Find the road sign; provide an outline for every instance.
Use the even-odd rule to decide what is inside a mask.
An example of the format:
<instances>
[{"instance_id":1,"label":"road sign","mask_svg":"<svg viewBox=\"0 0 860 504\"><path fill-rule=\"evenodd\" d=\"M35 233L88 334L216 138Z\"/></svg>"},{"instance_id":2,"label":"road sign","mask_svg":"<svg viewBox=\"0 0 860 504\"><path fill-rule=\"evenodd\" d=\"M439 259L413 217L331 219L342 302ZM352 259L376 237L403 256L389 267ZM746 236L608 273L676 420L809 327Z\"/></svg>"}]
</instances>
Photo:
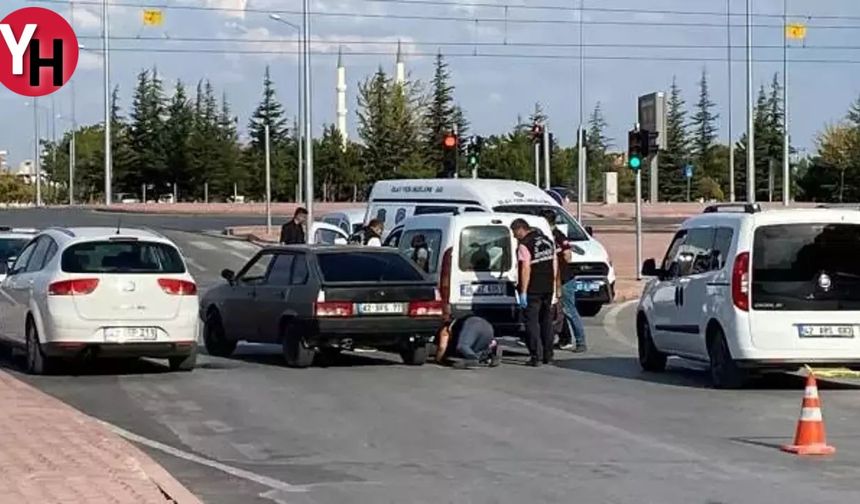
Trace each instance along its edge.
<instances>
[{"instance_id":1,"label":"road sign","mask_svg":"<svg viewBox=\"0 0 860 504\"><path fill-rule=\"evenodd\" d=\"M143 9L143 24L146 26L162 26L164 22L164 12L160 9Z\"/></svg>"},{"instance_id":2,"label":"road sign","mask_svg":"<svg viewBox=\"0 0 860 504\"><path fill-rule=\"evenodd\" d=\"M800 40L805 39L806 35L807 29L806 25L799 23L790 23L785 25L785 34L788 39Z\"/></svg>"},{"instance_id":3,"label":"road sign","mask_svg":"<svg viewBox=\"0 0 860 504\"><path fill-rule=\"evenodd\" d=\"M693 177L693 166L689 164L684 166L684 174L685 178L690 179Z\"/></svg>"}]
</instances>

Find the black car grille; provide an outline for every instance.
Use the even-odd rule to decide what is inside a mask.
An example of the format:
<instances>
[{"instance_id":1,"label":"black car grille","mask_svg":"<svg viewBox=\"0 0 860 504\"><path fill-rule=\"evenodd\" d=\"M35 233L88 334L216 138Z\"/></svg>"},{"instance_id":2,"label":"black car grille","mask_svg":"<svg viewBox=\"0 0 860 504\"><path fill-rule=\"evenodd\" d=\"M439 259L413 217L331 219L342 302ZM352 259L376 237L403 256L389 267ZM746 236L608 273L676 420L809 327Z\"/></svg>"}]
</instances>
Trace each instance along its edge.
<instances>
[{"instance_id":1,"label":"black car grille","mask_svg":"<svg viewBox=\"0 0 860 504\"><path fill-rule=\"evenodd\" d=\"M578 276L606 276L609 272L609 268L607 264L594 262L587 263L573 263L570 265L573 275Z\"/></svg>"}]
</instances>

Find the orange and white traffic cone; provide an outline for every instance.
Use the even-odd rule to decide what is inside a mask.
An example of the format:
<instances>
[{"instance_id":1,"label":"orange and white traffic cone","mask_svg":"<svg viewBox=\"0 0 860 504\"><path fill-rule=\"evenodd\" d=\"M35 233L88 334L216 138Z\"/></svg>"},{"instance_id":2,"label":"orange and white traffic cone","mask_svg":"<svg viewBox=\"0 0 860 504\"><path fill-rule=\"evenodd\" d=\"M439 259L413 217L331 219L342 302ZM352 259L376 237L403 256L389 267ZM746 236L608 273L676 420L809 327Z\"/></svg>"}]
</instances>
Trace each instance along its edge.
<instances>
[{"instance_id":1,"label":"orange and white traffic cone","mask_svg":"<svg viewBox=\"0 0 860 504\"><path fill-rule=\"evenodd\" d=\"M790 445L783 445L781 450L800 455L829 455L835 453L835 447L827 445L826 440L825 430L817 384L814 374L809 370L803 398L801 414L797 426L794 443Z\"/></svg>"}]
</instances>

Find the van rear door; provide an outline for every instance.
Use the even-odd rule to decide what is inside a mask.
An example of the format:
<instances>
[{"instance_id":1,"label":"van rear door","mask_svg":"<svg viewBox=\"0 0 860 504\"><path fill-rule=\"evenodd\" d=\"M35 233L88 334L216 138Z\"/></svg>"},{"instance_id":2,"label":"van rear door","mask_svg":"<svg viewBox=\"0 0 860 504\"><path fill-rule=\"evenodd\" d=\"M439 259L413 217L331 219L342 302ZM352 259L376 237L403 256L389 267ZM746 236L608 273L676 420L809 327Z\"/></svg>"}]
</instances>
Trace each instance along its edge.
<instances>
[{"instance_id":1,"label":"van rear door","mask_svg":"<svg viewBox=\"0 0 860 504\"><path fill-rule=\"evenodd\" d=\"M516 242L508 226L492 222L486 224L468 225L456 230L452 248L450 302L456 308L471 309L472 313L484 316L493 322L510 323L516 322L515 298L515 284L517 276L517 264L515 256Z\"/></svg>"},{"instance_id":2,"label":"van rear door","mask_svg":"<svg viewBox=\"0 0 860 504\"><path fill-rule=\"evenodd\" d=\"M753 342L758 349L783 350L812 358L832 359L860 356L860 262L856 258L860 245L860 224L843 222L833 223L796 223L761 226L755 229L752 256L752 273L750 323Z\"/></svg>"}]
</instances>

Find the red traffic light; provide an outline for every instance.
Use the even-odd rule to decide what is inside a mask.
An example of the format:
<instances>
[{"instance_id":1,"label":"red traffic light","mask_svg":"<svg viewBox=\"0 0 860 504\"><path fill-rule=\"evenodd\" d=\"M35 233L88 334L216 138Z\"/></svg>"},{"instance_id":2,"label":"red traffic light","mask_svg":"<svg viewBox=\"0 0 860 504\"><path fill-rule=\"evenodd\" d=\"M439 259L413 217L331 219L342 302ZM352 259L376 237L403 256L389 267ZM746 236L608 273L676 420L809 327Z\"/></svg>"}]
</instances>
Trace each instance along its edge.
<instances>
[{"instance_id":1,"label":"red traffic light","mask_svg":"<svg viewBox=\"0 0 860 504\"><path fill-rule=\"evenodd\" d=\"M453 149L457 147L458 141L457 137L452 134L446 134L443 139L443 147L447 149Z\"/></svg>"}]
</instances>

